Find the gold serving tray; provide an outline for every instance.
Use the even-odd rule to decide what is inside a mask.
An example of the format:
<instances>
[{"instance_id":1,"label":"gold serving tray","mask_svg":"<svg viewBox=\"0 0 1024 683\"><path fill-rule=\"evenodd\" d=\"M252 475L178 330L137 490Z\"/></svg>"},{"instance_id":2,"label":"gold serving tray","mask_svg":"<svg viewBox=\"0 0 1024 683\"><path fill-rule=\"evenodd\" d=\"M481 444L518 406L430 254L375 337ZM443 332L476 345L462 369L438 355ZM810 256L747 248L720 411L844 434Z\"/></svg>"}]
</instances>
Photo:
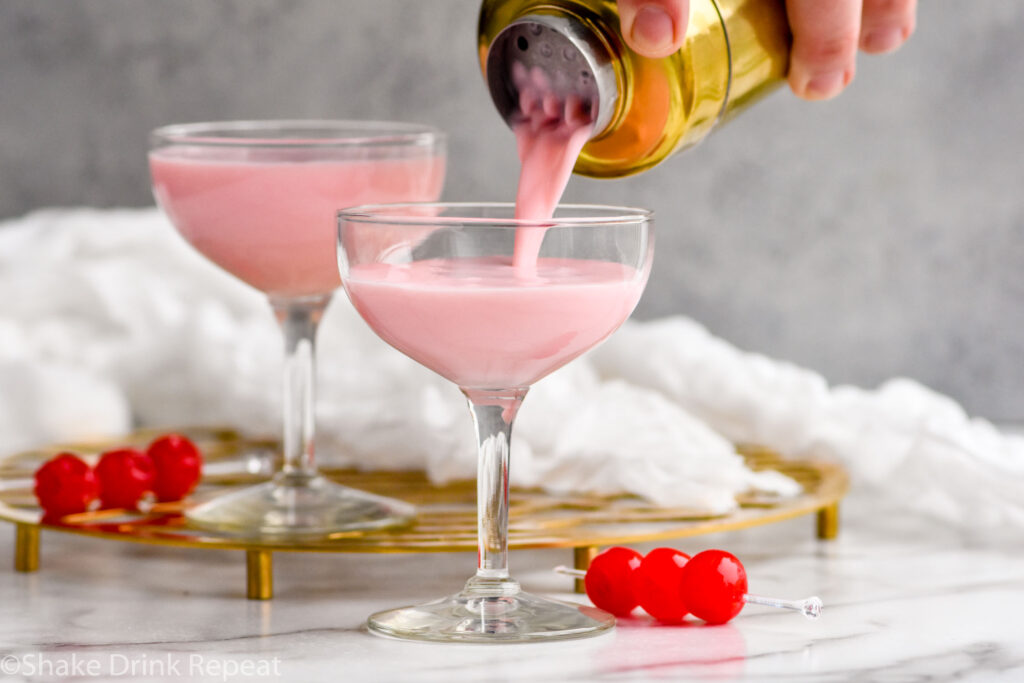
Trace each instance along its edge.
<instances>
[{"instance_id":1,"label":"gold serving tray","mask_svg":"<svg viewBox=\"0 0 1024 683\"><path fill-rule=\"evenodd\" d=\"M0 459L0 519L16 524L15 569L27 573L38 569L40 529L85 535L101 539L183 547L247 551L247 596L252 599L272 598L272 553L276 551L337 552L433 552L476 551L476 482L461 481L439 486L431 484L422 471L362 471L354 469L325 469L323 473L342 484L416 504L419 516L412 526L395 530L340 533L329 538L298 542L270 539L254 539L187 528L180 503L155 505L145 512L106 510L67 516L59 524L43 523L31 487L31 476L40 465L61 450L89 456L120 445L144 446L164 430L140 430L118 441L54 445ZM680 538L771 523L816 512L818 538L831 539L838 534L838 504L848 488L848 478L842 467L833 463L788 460L771 450L756 446L737 447L752 469L774 469L792 477L803 486L803 495L788 499L754 495L741 497L739 510L717 517L693 509L657 507L635 497L548 493L540 490L511 488L509 543L511 549L542 548L573 548L575 566L584 570L601 546ZM273 451L277 446L272 442L247 439L228 429L183 429L203 451L206 464L241 462L244 454ZM206 475L201 486L204 491L256 484L261 478L246 474Z\"/></svg>"}]
</instances>

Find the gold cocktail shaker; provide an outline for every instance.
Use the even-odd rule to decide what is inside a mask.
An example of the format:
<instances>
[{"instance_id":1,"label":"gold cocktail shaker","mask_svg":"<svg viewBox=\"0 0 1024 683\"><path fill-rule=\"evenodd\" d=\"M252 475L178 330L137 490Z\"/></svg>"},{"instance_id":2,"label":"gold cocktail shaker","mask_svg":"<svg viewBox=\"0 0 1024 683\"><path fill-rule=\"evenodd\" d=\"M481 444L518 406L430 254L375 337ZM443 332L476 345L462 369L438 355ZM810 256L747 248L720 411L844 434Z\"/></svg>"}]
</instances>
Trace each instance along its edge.
<instances>
[{"instance_id":1,"label":"gold cocktail shaker","mask_svg":"<svg viewBox=\"0 0 1024 683\"><path fill-rule=\"evenodd\" d=\"M546 74L546 82L562 96L579 96L594 121L593 135L581 153L574 172L593 177L615 177L638 173L701 141L715 126L782 82L787 72L790 40L784 0L691 0L688 29L682 49L663 59L644 58L627 47L622 37L615 0L483 0L479 23L479 55L494 104L509 125L514 124L520 102L512 71L517 63Z\"/></svg>"}]
</instances>

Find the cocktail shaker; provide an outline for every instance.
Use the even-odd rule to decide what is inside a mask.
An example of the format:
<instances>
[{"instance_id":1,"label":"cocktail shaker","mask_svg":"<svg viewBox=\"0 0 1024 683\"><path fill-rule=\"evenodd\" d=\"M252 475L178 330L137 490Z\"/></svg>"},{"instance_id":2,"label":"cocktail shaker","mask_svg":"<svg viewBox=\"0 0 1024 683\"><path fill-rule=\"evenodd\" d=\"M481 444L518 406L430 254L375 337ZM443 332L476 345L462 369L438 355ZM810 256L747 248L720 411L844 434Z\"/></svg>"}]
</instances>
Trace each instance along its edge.
<instances>
[{"instance_id":1,"label":"cocktail shaker","mask_svg":"<svg viewBox=\"0 0 1024 683\"><path fill-rule=\"evenodd\" d=\"M622 38L615 0L483 0L479 23L479 55L493 102L508 125L516 124L520 94L512 71L542 73L543 82L560 97L577 96L593 121L593 134L580 155L574 172L593 177L615 177L638 173L701 141L713 128L784 81L791 39L784 0L691 0L688 30L683 47L669 57L651 60L632 51Z\"/></svg>"}]
</instances>

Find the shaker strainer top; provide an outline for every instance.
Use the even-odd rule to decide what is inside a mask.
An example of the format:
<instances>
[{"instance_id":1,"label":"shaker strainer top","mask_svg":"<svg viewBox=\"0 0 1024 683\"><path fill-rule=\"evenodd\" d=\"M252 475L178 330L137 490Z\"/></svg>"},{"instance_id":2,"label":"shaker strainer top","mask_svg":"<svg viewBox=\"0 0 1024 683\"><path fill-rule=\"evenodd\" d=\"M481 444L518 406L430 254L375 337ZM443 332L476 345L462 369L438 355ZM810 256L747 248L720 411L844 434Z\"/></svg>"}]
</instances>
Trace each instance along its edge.
<instances>
[{"instance_id":1,"label":"shaker strainer top","mask_svg":"<svg viewBox=\"0 0 1024 683\"><path fill-rule=\"evenodd\" d=\"M494 39L488 51L486 62L488 87L498 112L510 127L521 121L521 84L528 77L532 88L555 95L561 103L574 96L580 101L583 115L593 121L593 135L600 134L611 121L618 95L616 76L608 50L594 34L578 21L565 17L549 15L529 15L512 22Z\"/></svg>"}]
</instances>

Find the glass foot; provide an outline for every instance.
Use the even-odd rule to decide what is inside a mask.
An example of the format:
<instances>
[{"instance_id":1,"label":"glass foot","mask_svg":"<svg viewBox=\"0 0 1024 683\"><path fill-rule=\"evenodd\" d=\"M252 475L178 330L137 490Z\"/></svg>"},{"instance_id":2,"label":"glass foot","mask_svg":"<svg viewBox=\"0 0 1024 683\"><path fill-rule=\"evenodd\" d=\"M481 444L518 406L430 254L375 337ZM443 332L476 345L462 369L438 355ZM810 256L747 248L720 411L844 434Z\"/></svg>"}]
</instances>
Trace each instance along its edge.
<instances>
[{"instance_id":1,"label":"glass foot","mask_svg":"<svg viewBox=\"0 0 1024 683\"><path fill-rule=\"evenodd\" d=\"M379 496L336 484L322 476L296 477L279 475L270 482L217 496L186 510L185 516L189 524L197 528L242 535L272 537L276 540L295 538L325 538L338 533L379 529L411 523L415 514L414 506L404 502Z\"/></svg>"},{"instance_id":2,"label":"glass foot","mask_svg":"<svg viewBox=\"0 0 1024 683\"><path fill-rule=\"evenodd\" d=\"M508 580L481 586L478 579L471 579L461 593L422 605L388 610L371 615L367 623L370 630L382 635L413 640L490 643L499 642L543 641L589 637L608 632L616 622L612 615L592 607L572 604L535 596L520 590L516 582Z\"/></svg>"}]
</instances>

